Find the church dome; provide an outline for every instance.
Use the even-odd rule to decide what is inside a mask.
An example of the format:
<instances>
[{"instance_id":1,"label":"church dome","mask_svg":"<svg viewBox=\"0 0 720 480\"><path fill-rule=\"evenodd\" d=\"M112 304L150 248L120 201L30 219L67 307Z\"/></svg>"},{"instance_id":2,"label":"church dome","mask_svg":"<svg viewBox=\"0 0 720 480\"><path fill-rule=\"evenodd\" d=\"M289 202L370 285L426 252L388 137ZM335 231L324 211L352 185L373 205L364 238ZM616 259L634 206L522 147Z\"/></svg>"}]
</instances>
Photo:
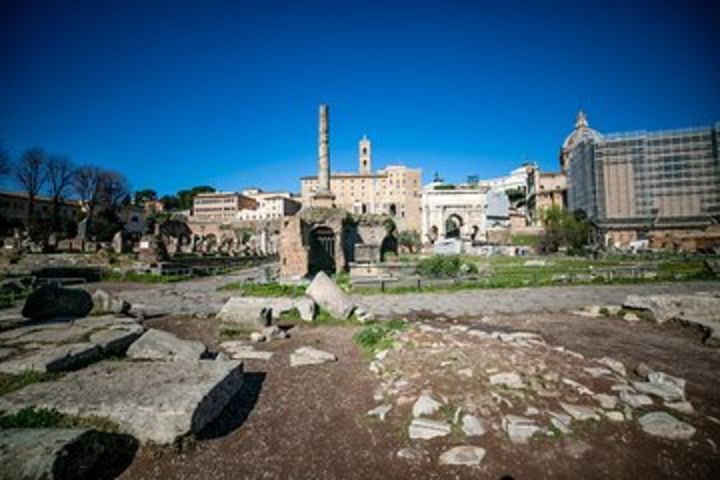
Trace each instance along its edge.
<instances>
[{"instance_id":1,"label":"church dome","mask_svg":"<svg viewBox=\"0 0 720 480\"><path fill-rule=\"evenodd\" d=\"M589 127L589 125L586 114L581 110L577 113L575 127L573 132L569 134L563 143L562 148L563 151L571 149L576 145L583 142L588 141L598 142L602 140L602 135L595 130Z\"/></svg>"}]
</instances>

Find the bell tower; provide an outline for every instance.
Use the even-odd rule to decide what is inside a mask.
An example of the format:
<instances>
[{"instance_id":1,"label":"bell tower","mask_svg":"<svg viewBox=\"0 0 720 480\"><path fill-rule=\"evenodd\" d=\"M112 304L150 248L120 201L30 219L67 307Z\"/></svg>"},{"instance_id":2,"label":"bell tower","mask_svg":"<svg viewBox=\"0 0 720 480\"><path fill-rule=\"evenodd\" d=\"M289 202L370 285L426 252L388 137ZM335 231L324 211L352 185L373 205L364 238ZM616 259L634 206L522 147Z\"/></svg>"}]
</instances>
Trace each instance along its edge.
<instances>
[{"instance_id":1,"label":"bell tower","mask_svg":"<svg viewBox=\"0 0 720 480\"><path fill-rule=\"evenodd\" d=\"M372 170L371 147L371 141L364 134L362 138L359 142L359 172L362 174L371 174Z\"/></svg>"}]
</instances>

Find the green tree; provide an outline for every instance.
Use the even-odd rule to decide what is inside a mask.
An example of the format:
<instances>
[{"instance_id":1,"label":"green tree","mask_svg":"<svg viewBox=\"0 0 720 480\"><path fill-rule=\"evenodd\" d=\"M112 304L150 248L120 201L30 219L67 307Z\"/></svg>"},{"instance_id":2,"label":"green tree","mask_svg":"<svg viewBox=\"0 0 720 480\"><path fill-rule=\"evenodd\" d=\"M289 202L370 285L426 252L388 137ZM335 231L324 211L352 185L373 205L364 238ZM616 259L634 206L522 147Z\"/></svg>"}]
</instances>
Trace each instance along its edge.
<instances>
[{"instance_id":1,"label":"green tree","mask_svg":"<svg viewBox=\"0 0 720 480\"><path fill-rule=\"evenodd\" d=\"M149 189L142 189L144 190L139 190L135 192L134 197L134 203L139 206L144 206L145 202L149 201L153 201L157 200L157 194L155 190Z\"/></svg>"},{"instance_id":2,"label":"green tree","mask_svg":"<svg viewBox=\"0 0 720 480\"><path fill-rule=\"evenodd\" d=\"M545 231L540 240L539 245L542 251L548 253L555 252L562 248L567 248L570 253L581 253L588 242L589 230L589 223L584 212L579 211L574 214L557 206L552 206L542 212L542 217L545 228Z\"/></svg>"},{"instance_id":3,"label":"green tree","mask_svg":"<svg viewBox=\"0 0 720 480\"><path fill-rule=\"evenodd\" d=\"M411 253L416 252L421 246L421 240L420 235L417 231L413 230L408 230L398 233L398 242L400 246L404 247Z\"/></svg>"}]
</instances>

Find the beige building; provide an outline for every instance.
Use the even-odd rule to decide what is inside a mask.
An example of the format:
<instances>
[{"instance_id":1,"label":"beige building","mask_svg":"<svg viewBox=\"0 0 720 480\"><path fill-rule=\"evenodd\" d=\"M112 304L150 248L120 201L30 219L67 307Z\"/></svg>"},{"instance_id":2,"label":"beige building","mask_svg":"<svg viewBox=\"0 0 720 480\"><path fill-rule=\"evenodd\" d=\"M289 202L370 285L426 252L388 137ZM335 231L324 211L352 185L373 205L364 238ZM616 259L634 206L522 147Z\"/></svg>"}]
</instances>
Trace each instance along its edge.
<instances>
[{"instance_id":1,"label":"beige building","mask_svg":"<svg viewBox=\"0 0 720 480\"><path fill-rule=\"evenodd\" d=\"M358 152L358 172L339 172L329 175L330 190L334 197L334 205L355 214L386 214L394 218L399 230L414 230L420 232L421 226L422 170L399 165L391 165L372 173L372 146L370 140L365 136L359 141ZM303 205L311 205L320 184L317 176L301 177L301 196Z\"/></svg>"},{"instance_id":2,"label":"beige building","mask_svg":"<svg viewBox=\"0 0 720 480\"><path fill-rule=\"evenodd\" d=\"M257 206L254 208L248 208L240 210L237 215L237 219L242 221L253 220L266 220L279 219L294 214L300 210L301 204L297 200L293 198L291 193L286 191L274 192L266 192L256 188L243 190L242 195L255 200Z\"/></svg>"},{"instance_id":3,"label":"beige building","mask_svg":"<svg viewBox=\"0 0 720 480\"><path fill-rule=\"evenodd\" d=\"M542 222L542 211L553 206L558 206L564 209L566 208L567 187L567 175L562 172L541 172L539 168L534 167L528 178L527 208L530 224L534 226L541 226Z\"/></svg>"},{"instance_id":4,"label":"beige building","mask_svg":"<svg viewBox=\"0 0 720 480\"><path fill-rule=\"evenodd\" d=\"M193 204L193 211L191 220L207 221L230 222L235 220L241 210L257 208L257 202L253 199L241 194L234 192L216 192L214 193L202 193L195 196Z\"/></svg>"}]
</instances>

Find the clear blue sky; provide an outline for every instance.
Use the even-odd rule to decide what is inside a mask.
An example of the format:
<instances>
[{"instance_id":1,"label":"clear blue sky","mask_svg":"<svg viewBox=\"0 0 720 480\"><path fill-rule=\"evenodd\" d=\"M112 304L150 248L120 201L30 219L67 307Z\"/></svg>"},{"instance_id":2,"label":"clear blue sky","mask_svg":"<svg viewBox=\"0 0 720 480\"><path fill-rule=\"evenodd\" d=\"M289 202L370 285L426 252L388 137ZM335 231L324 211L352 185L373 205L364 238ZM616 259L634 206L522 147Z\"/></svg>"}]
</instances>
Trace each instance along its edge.
<instances>
[{"instance_id":1,"label":"clear blue sky","mask_svg":"<svg viewBox=\"0 0 720 480\"><path fill-rule=\"evenodd\" d=\"M335 1L331 2L273 1L61 1L3 0L0 7L0 139L15 156L34 144L69 156L77 163L92 163L125 172L135 189L151 187L163 194L202 183L233 191L253 184L266 189L299 189L299 177L315 172L317 105L323 101L331 105L331 159L333 170L356 169L357 140L366 132L373 141L375 166L402 163L423 168L426 182L437 169L447 180L462 180L471 173L486 177L504 174L527 158L538 161L544 169L557 169L558 146L573 127L575 113L581 105L588 113L591 125L605 132L635 129L661 129L709 124L720 119L720 15L717 1L639 2L573 2Z\"/></svg>"}]
</instances>

